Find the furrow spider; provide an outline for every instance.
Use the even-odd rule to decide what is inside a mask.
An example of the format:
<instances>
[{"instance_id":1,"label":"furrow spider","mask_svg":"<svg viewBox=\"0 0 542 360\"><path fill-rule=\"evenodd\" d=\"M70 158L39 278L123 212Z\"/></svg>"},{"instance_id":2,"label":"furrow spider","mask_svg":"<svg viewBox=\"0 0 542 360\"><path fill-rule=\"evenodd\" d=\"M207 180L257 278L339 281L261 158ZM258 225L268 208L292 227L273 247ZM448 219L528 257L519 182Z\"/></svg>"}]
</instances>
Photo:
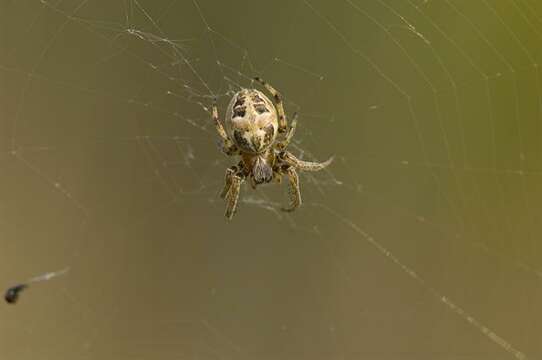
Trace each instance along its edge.
<instances>
[{"instance_id":1,"label":"furrow spider","mask_svg":"<svg viewBox=\"0 0 542 360\"><path fill-rule=\"evenodd\" d=\"M226 200L226 208L225 215L228 219L232 218L237 208L241 185L247 178L254 189L258 185L274 181L280 183L283 175L288 178L290 204L286 207L282 207L283 211L293 211L302 204L299 180L297 170L306 171L318 171L323 169L332 162L333 156L323 163L302 161L286 150L294 135L297 123L297 113L288 127L281 94L270 85L257 76L254 80L261 84L272 96L274 103L258 89L242 89L234 95L228 106L224 126L219 119L217 105L213 102L212 117L218 132L223 142L222 147L223 152L230 156L238 155L241 159L238 164L227 169L225 177L225 184L220 196Z\"/></svg>"}]
</instances>

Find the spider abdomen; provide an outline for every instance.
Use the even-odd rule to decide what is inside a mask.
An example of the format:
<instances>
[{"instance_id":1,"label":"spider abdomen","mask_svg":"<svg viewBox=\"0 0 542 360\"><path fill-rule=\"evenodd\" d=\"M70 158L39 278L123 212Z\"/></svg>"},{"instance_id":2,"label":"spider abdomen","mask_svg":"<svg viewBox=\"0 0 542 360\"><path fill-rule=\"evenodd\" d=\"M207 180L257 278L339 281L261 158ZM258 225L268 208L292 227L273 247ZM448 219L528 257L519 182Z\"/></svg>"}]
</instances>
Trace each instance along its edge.
<instances>
[{"instance_id":1,"label":"spider abdomen","mask_svg":"<svg viewBox=\"0 0 542 360\"><path fill-rule=\"evenodd\" d=\"M254 154L261 154L271 147L275 141L278 130L278 123L276 111L271 100L258 90L254 89L243 89L234 95L228 107L225 124L227 133L239 149L243 152Z\"/></svg>"}]
</instances>

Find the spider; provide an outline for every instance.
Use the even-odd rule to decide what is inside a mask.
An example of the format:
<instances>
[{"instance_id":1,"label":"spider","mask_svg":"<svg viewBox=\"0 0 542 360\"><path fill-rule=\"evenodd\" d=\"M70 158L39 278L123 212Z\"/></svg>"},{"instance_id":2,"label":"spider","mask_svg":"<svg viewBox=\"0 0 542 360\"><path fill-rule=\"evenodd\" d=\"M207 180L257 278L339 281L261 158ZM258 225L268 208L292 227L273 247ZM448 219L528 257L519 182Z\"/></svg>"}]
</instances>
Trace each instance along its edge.
<instances>
[{"instance_id":1,"label":"spider","mask_svg":"<svg viewBox=\"0 0 542 360\"><path fill-rule=\"evenodd\" d=\"M258 89L242 89L235 94L229 104L226 115L224 128L219 119L217 106L215 101L212 108L212 117L219 135L222 140L222 151L229 156L239 155L241 159L238 164L227 169L225 176L225 184L220 196L226 200L225 218L231 219L236 212L241 186L247 178L254 190L258 185L274 181L280 184L283 174L288 178L289 186L289 206L281 208L285 211L293 211L302 204L298 174L296 170L309 171L318 171L323 169L332 162L333 156L323 163L302 161L286 150L294 135L297 123L297 114L295 114L290 127L288 126L281 94L270 85L257 76L254 80L261 84L273 97L274 103Z\"/></svg>"}]
</instances>

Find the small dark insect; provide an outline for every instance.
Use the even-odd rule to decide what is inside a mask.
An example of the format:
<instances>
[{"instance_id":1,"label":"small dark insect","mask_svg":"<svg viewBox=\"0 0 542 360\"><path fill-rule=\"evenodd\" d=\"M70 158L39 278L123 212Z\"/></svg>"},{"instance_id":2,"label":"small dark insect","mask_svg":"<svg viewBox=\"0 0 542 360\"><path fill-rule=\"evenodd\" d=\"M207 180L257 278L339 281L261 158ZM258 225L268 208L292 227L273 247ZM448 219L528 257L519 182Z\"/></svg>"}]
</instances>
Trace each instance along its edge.
<instances>
[{"instance_id":1,"label":"small dark insect","mask_svg":"<svg viewBox=\"0 0 542 360\"><path fill-rule=\"evenodd\" d=\"M48 281L54 278L65 274L69 271L69 267L62 270L55 272L51 272L47 273L34 277L30 279L25 283L19 284L11 287L6 290L4 297L5 301L9 304L15 304L18 300L21 292L30 286L30 284L39 282Z\"/></svg>"},{"instance_id":2,"label":"small dark insect","mask_svg":"<svg viewBox=\"0 0 542 360\"><path fill-rule=\"evenodd\" d=\"M23 290L24 290L29 286L26 284L20 284L9 288L6 292L4 298L6 302L10 304L14 304L18 301L19 295Z\"/></svg>"}]
</instances>

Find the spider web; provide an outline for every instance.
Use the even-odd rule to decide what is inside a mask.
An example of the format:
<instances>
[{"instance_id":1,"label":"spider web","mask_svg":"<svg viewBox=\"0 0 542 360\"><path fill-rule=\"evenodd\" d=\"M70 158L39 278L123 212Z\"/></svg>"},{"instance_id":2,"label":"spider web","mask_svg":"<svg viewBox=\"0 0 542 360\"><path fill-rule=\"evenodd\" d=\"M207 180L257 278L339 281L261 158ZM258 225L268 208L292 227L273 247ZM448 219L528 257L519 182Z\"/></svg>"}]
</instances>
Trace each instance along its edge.
<instances>
[{"instance_id":1,"label":"spider web","mask_svg":"<svg viewBox=\"0 0 542 360\"><path fill-rule=\"evenodd\" d=\"M539 237L542 161L541 99L538 43L542 38L541 8L535 1L343 1L245 2L177 1L28 0L2 2L0 65L1 99L0 163L2 167L0 201L3 263L2 282L7 287L53 270L70 268L66 275L28 287L15 307L3 305L0 354L4 358L113 359L355 359L535 359L542 355L539 301L542 277ZM290 150L305 160L323 160L334 153L336 160L325 172L300 174L304 206L292 214L277 210L286 200L284 185L243 189L239 211L231 223L223 219L224 203L218 198L226 168L237 161L221 154L208 106L217 97L222 119L230 97L241 87L254 87L254 75L261 76L284 94L287 114L299 113L299 127Z\"/></svg>"}]
</instances>

